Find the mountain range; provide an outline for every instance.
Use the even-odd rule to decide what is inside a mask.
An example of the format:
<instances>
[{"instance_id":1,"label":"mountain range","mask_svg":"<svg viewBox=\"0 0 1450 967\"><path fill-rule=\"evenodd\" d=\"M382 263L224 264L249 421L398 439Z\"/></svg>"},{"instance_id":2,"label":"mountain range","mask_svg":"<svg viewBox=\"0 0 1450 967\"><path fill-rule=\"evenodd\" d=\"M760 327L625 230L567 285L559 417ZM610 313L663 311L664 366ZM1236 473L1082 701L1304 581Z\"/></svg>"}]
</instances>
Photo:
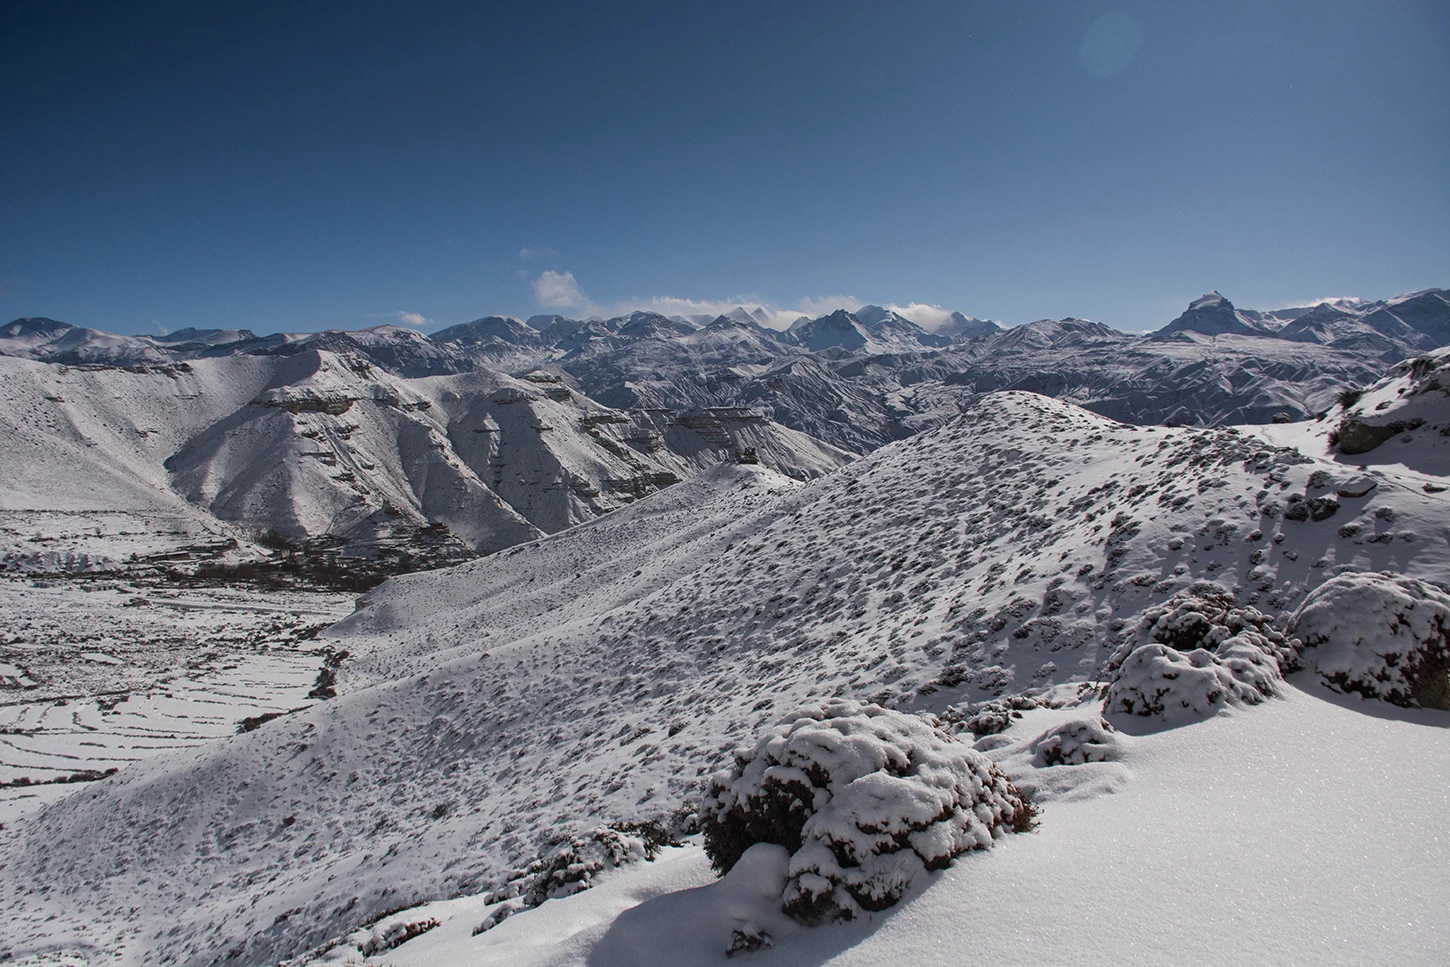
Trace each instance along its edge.
<instances>
[{"instance_id":1,"label":"mountain range","mask_svg":"<svg viewBox=\"0 0 1450 967\"><path fill-rule=\"evenodd\" d=\"M1389 362L1450 341L1450 304L1445 290L1432 289L1383 301L1338 300L1294 309L1243 311L1215 292L1196 300L1178 318L1150 334L1130 334L1080 319L1045 320L1008 328L956 312L933 333L890 309L874 306L799 319L783 332L760 324L764 313L740 308L711 319L640 312L609 319L485 317L428 334L401 326L260 336L248 330L181 330L162 336L124 336L36 317L0 326L0 388L9 404L0 417L0 438L10 456L0 477L9 510L142 510L187 518L203 537L248 539L266 531L291 542L328 538L363 556L440 540L458 554L489 553L599 516L740 453L792 478L810 480L876 448L942 424L990 391L1024 390L1064 399L1116 420L1139 425L1210 425L1303 421L1329 409L1340 391L1372 382ZM38 567L44 558L10 542L0 552L11 566Z\"/></svg>"}]
</instances>

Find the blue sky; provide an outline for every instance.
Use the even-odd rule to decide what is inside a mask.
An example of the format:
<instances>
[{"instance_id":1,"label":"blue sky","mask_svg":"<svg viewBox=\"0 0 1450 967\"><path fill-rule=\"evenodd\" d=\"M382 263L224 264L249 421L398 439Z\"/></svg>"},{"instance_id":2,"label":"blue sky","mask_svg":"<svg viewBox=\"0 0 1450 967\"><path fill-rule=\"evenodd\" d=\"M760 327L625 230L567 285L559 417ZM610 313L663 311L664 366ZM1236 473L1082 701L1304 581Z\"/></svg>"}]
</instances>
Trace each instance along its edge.
<instances>
[{"instance_id":1,"label":"blue sky","mask_svg":"<svg viewBox=\"0 0 1450 967\"><path fill-rule=\"evenodd\" d=\"M1178 3L774 3L494 3L0 4L0 132L0 321L37 314L113 331L243 326L262 331L360 327L398 320L436 327L484 315L746 305L808 311L858 302L935 305L1014 323L1076 314L1130 330L1160 326L1208 288L1263 309L1339 294L1373 298L1450 282L1450 3L1432 2Z\"/></svg>"}]
</instances>

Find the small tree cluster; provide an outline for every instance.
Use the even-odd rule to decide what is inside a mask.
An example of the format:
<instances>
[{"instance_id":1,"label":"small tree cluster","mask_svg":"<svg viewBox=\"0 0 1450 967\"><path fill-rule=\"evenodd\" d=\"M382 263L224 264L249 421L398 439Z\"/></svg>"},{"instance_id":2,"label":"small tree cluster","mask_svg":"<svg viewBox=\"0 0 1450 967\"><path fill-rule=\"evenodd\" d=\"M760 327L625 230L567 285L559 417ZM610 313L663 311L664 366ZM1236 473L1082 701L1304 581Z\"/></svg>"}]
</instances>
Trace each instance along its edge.
<instances>
[{"instance_id":1,"label":"small tree cluster","mask_svg":"<svg viewBox=\"0 0 1450 967\"><path fill-rule=\"evenodd\" d=\"M992 761L921 717L847 700L834 700L803 710L771 729L750 749L737 750L733 766L713 776L700 814L707 852L718 872L727 873L746 850L757 843L779 844L792 854L781 904L786 913L808 924L848 918L894 905L921 871L941 869L964 852L991 847L994 836L1032 828L1034 811L1024 796Z\"/></svg>"}]
</instances>

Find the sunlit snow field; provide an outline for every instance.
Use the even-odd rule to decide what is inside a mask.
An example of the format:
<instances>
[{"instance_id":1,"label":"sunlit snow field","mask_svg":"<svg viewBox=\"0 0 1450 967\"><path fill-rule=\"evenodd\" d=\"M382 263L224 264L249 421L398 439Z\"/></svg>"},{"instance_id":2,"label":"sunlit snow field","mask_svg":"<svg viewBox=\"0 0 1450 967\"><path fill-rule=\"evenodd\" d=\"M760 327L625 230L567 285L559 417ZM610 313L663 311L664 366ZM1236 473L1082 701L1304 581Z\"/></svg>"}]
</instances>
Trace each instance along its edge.
<instances>
[{"instance_id":1,"label":"sunlit snow field","mask_svg":"<svg viewBox=\"0 0 1450 967\"><path fill-rule=\"evenodd\" d=\"M0 614L6 616L0 638L0 823L81 787L57 779L120 768L131 762L235 733L241 720L304 705L322 664L324 649L310 634L351 611L351 596L333 593L270 591L224 588L167 589L119 582L37 577L0 580Z\"/></svg>"}]
</instances>

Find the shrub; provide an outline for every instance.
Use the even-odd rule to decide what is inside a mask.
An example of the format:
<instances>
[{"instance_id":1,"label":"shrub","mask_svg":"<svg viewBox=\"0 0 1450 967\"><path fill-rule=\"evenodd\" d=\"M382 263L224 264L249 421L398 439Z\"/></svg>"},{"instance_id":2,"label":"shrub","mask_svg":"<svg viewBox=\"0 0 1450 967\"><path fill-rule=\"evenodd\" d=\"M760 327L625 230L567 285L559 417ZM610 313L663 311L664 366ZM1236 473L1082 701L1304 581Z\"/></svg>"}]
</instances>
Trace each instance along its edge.
<instances>
[{"instance_id":1,"label":"shrub","mask_svg":"<svg viewBox=\"0 0 1450 967\"><path fill-rule=\"evenodd\" d=\"M1035 740L1032 746L1038 766L1075 765L1106 761L1117 757L1116 729L1105 720L1088 720L1080 719L1066 722L1049 730Z\"/></svg>"},{"instance_id":2,"label":"shrub","mask_svg":"<svg viewBox=\"0 0 1450 967\"><path fill-rule=\"evenodd\" d=\"M1450 593L1409 577L1385 572L1339 574L1311 592L1289 622L1290 631L1304 640L1307 661L1328 686L1342 692L1354 692L1401 706L1450 709Z\"/></svg>"},{"instance_id":3,"label":"shrub","mask_svg":"<svg viewBox=\"0 0 1450 967\"><path fill-rule=\"evenodd\" d=\"M833 700L803 710L769 730L752 749L737 750L733 767L713 776L700 814L707 853L718 872L727 873L750 845L777 843L792 853L782 903L785 913L808 924L856 917L862 910L882 910L898 902L919 872L943 868L963 852L991 847L994 836L1032 828L1035 810L1001 770L988 759L923 718L853 701Z\"/></svg>"},{"instance_id":4,"label":"shrub","mask_svg":"<svg viewBox=\"0 0 1450 967\"><path fill-rule=\"evenodd\" d=\"M979 703L965 703L949 707L941 715L951 733L970 731L976 739L1003 732L1017 720L1021 719L1023 711L1043 707L1057 707L1054 703L1038 697L1018 694L985 700Z\"/></svg>"},{"instance_id":5,"label":"shrub","mask_svg":"<svg viewBox=\"0 0 1450 967\"><path fill-rule=\"evenodd\" d=\"M1342 390L1338 393L1337 400L1342 410L1347 410L1354 406L1363 396L1364 390L1360 388L1350 387Z\"/></svg>"},{"instance_id":6,"label":"shrub","mask_svg":"<svg viewBox=\"0 0 1450 967\"><path fill-rule=\"evenodd\" d=\"M1196 586L1140 613L1104 669L1110 680L1105 699L1105 713L1157 718L1173 726L1211 716L1229 704L1256 704L1275 692L1283 673L1300 668L1301 643L1275 628L1272 617L1250 607L1238 608L1231 597L1215 586Z\"/></svg>"},{"instance_id":7,"label":"shrub","mask_svg":"<svg viewBox=\"0 0 1450 967\"><path fill-rule=\"evenodd\" d=\"M512 914L541 904L549 899L573 895L591 887L594 875L604 870L643 860L654 860L665 846L682 845L658 822L621 822L598 828L588 835L562 840L547 854L537 859L526 868L514 871L503 886L490 892L485 898L487 903L498 905L473 932L475 936L492 928Z\"/></svg>"}]
</instances>

